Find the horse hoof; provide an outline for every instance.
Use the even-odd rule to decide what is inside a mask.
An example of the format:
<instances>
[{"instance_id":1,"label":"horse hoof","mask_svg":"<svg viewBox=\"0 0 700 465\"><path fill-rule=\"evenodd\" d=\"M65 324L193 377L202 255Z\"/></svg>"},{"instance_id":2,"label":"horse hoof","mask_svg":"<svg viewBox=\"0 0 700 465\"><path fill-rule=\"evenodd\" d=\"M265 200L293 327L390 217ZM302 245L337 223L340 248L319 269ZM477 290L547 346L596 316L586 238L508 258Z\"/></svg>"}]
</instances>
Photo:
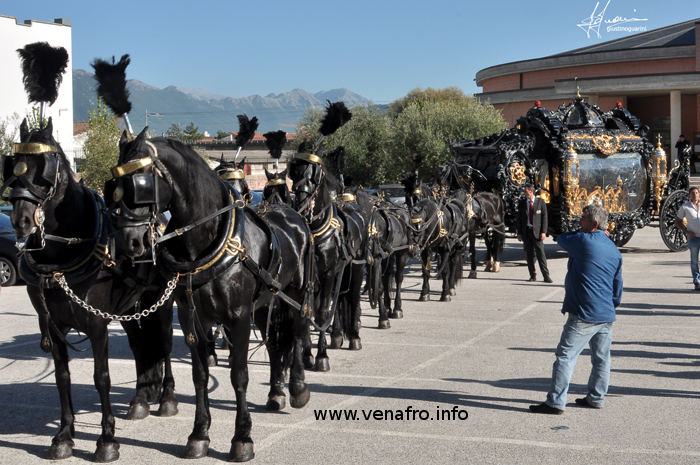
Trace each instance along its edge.
<instances>
[{"instance_id":1,"label":"horse hoof","mask_svg":"<svg viewBox=\"0 0 700 465\"><path fill-rule=\"evenodd\" d=\"M493 270L494 273L498 273L500 270L500 265L497 261L494 265Z\"/></svg>"},{"instance_id":2,"label":"horse hoof","mask_svg":"<svg viewBox=\"0 0 700 465\"><path fill-rule=\"evenodd\" d=\"M218 360L217 361L217 356L212 354L213 355L209 355L207 359L207 364L209 367L213 367L217 366Z\"/></svg>"},{"instance_id":3,"label":"horse hoof","mask_svg":"<svg viewBox=\"0 0 700 465\"><path fill-rule=\"evenodd\" d=\"M484 272L491 272L492 270L492 269L491 265L487 265L484 269Z\"/></svg>"},{"instance_id":4,"label":"horse hoof","mask_svg":"<svg viewBox=\"0 0 700 465\"><path fill-rule=\"evenodd\" d=\"M421 294L418 300L421 301L429 301L429 294Z\"/></svg>"},{"instance_id":5,"label":"horse hoof","mask_svg":"<svg viewBox=\"0 0 700 465\"><path fill-rule=\"evenodd\" d=\"M450 296L456 296L456 292L455 288L451 288L449 291Z\"/></svg>"},{"instance_id":6,"label":"horse hoof","mask_svg":"<svg viewBox=\"0 0 700 465\"><path fill-rule=\"evenodd\" d=\"M378 329L389 329L391 326L389 320L379 320L378 327Z\"/></svg>"},{"instance_id":7,"label":"horse hoof","mask_svg":"<svg viewBox=\"0 0 700 465\"><path fill-rule=\"evenodd\" d=\"M50 460L59 460L71 457L74 444L72 441L64 441L60 442L53 442L48 451L47 458Z\"/></svg>"},{"instance_id":8,"label":"horse hoof","mask_svg":"<svg viewBox=\"0 0 700 465\"><path fill-rule=\"evenodd\" d=\"M314 357L311 355L306 355L308 356L304 356L303 363L305 369L310 370L314 369Z\"/></svg>"},{"instance_id":9,"label":"horse hoof","mask_svg":"<svg viewBox=\"0 0 700 465\"><path fill-rule=\"evenodd\" d=\"M238 441L233 441L229 454L229 461L238 462L243 462L248 461L254 458L254 448L252 440L244 441L236 440Z\"/></svg>"},{"instance_id":10,"label":"horse hoof","mask_svg":"<svg viewBox=\"0 0 700 465\"><path fill-rule=\"evenodd\" d=\"M148 404L140 402L136 402L138 403L131 404L128 410L126 417L127 420L140 420L148 417L150 413Z\"/></svg>"},{"instance_id":11,"label":"horse hoof","mask_svg":"<svg viewBox=\"0 0 700 465\"><path fill-rule=\"evenodd\" d=\"M209 444L209 439L188 439L183 455L183 458L190 459L201 458L206 456L208 452Z\"/></svg>"},{"instance_id":12,"label":"horse hoof","mask_svg":"<svg viewBox=\"0 0 700 465\"><path fill-rule=\"evenodd\" d=\"M343 336L341 335L332 335L330 344L329 348L332 349L339 349L342 347L343 341Z\"/></svg>"},{"instance_id":13,"label":"horse hoof","mask_svg":"<svg viewBox=\"0 0 700 465\"><path fill-rule=\"evenodd\" d=\"M269 395L268 400L265 407L267 410L274 411L279 411L284 409L286 405L286 399L285 395Z\"/></svg>"},{"instance_id":14,"label":"horse hoof","mask_svg":"<svg viewBox=\"0 0 700 465\"><path fill-rule=\"evenodd\" d=\"M403 314L402 310L394 310L392 314L391 313L390 318L397 319L401 319L403 318Z\"/></svg>"},{"instance_id":15,"label":"horse hoof","mask_svg":"<svg viewBox=\"0 0 700 465\"><path fill-rule=\"evenodd\" d=\"M158 416L163 417L169 417L177 415L178 411L178 400L168 400L161 402L158 412Z\"/></svg>"},{"instance_id":16,"label":"horse hoof","mask_svg":"<svg viewBox=\"0 0 700 465\"><path fill-rule=\"evenodd\" d=\"M477 272L475 271L471 271L468 276L468 279L477 279Z\"/></svg>"},{"instance_id":17,"label":"horse hoof","mask_svg":"<svg viewBox=\"0 0 700 465\"><path fill-rule=\"evenodd\" d=\"M290 404L292 408L303 408L308 402L310 398L310 389L305 384L303 388L298 392L292 393L292 389L290 385Z\"/></svg>"},{"instance_id":18,"label":"horse hoof","mask_svg":"<svg viewBox=\"0 0 700 465\"><path fill-rule=\"evenodd\" d=\"M105 463L115 461L119 459L119 444L116 442L112 442L100 443L99 440L95 454L95 462L101 463Z\"/></svg>"},{"instance_id":19,"label":"horse hoof","mask_svg":"<svg viewBox=\"0 0 700 465\"><path fill-rule=\"evenodd\" d=\"M329 361L328 357L322 357L324 358L319 358L316 360L315 367L314 366L315 371L324 372L326 372L330 370Z\"/></svg>"},{"instance_id":20,"label":"horse hoof","mask_svg":"<svg viewBox=\"0 0 700 465\"><path fill-rule=\"evenodd\" d=\"M451 297L448 295L443 295L442 297L441 295L440 301L445 302L449 302L451 301Z\"/></svg>"},{"instance_id":21,"label":"horse hoof","mask_svg":"<svg viewBox=\"0 0 700 465\"><path fill-rule=\"evenodd\" d=\"M361 339L359 338L352 338L349 345L349 350L361 350L362 348Z\"/></svg>"}]
</instances>

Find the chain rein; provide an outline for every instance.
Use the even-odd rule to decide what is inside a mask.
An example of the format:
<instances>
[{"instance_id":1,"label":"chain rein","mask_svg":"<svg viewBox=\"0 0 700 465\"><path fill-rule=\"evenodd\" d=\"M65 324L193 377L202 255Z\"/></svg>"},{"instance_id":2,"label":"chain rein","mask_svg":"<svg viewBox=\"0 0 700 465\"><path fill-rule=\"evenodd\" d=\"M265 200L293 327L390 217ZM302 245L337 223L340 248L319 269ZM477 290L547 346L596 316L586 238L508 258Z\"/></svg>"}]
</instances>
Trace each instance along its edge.
<instances>
[{"instance_id":1,"label":"chain rein","mask_svg":"<svg viewBox=\"0 0 700 465\"><path fill-rule=\"evenodd\" d=\"M53 278L59 285L70 299L81 307L94 315L108 320L125 321L139 320L143 317L147 316L154 312L169 300L170 296L177 286L180 277L179 273L167 283L164 294L159 298L157 302L147 309L135 314L125 315L116 315L104 312L92 306L78 297L68 285L62 273L54 273Z\"/></svg>"}]
</instances>

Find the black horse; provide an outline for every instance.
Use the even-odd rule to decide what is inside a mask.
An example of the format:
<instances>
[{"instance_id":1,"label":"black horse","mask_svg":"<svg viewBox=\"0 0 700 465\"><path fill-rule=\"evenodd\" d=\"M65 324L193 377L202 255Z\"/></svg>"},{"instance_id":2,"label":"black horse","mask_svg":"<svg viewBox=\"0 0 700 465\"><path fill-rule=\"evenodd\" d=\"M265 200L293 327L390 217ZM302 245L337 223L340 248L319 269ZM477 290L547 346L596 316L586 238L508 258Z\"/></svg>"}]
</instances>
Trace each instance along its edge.
<instances>
[{"instance_id":1,"label":"black horse","mask_svg":"<svg viewBox=\"0 0 700 465\"><path fill-rule=\"evenodd\" d=\"M192 365L196 396L196 410L193 429L183 455L188 458L204 457L208 452L210 416L208 398L208 377L206 328L219 321L228 331L232 346L231 381L235 391L237 412L230 456L233 461L247 461L254 457L253 441L250 436L251 420L246 398L248 380L247 359L251 315L265 334L271 355L271 385L269 401L279 402L284 362L291 362L289 386L292 407L303 407L309 400L301 359L301 341L306 320L303 316L310 312L309 297L306 293L311 249L310 235L305 221L291 209L282 209L262 221L243 201L239 193L223 182L192 149L177 141L161 138L146 140L145 130L133 141L121 137L119 165L112 170L115 176L111 189L120 193L115 199L116 222L127 254L133 257L141 256L153 243L148 241L148 233L154 215L168 209L172 216L157 249L158 269L166 275L180 277L179 287L175 291L179 320L192 355ZM267 313L277 299L287 311L272 316Z\"/></svg>"},{"instance_id":2,"label":"black horse","mask_svg":"<svg viewBox=\"0 0 700 465\"><path fill-rule=\"evenodd\" d=\"M18 237L28 237L20 261L20 272L27 285L29 297L39 316L42 350L52 353L61 408L60 426L49 450L48 457L55 460L71 456L75 431L70 378L67 333L73 328L85 333L89 339L93 350L95 385L99 393L102 406L102 432L97 442L95 459L100 462L117 460L119 446L114 437L115 424L109 397L110 381L108 366L108 324L112 316L129 313L118 317L128 336L130 346L135 355L137 372L137 389L126 418L133 419L143 418L149 414L148 402L160 399L159 415L168 416L178 412L170 361L170 352L172 341L172 302L166 298L160 300L162 309L147 317L140 311L139 319L133 318L134 304L139 300L142 307L152 310L159 289L166 282L148 265L131 266L127 261L114 263L109 253L110 227L102 198L83 184L78 182L61 148L52 136L52 123L50 118L46 127L29 131L26 120L20 126L20 144L15 144L15 155L4 160L4 188L11 187L10 198L13 205L12 222Z\"/></svg>"},{"instance_id":3,"label":"black horse","mask_svg":"<svg viewBox=\"0 0 700 465\"><path fill-rule=\"evenodd\" d=\"M403 318L401 291L404 270L410 256L414 253L415 249L410 237L409 226L410 217L407 209L403 206L399 206L387 201L383 201L378 199L373 206L368 225L367 253L368 259L371 263L368 268L369 298L372 307L379 306L379 319L378 328L383 329L390 327L389 318ZM395 290L394 307L392 313L390 292L392 275L394 279Z\"/></svg>"},{"instance_id":4,"label":"black horse","mask_svg":"<svg viewBox=\"0 0 700 465\"><path fill-rule=\"evenodd\" d=\"M232 161L225 161L222 156L220 163L214 170L220 178L225 181L240 193L247 205L252 201L252 194L245 178L245 157L240 162Z\"/></svg>"},{"instance_id":5,"label":"black horse","mask_svg":"<svg viewBox=\"0 0 700 465\"><path fill-rule=\"evenodd\" d=\"M340 348L345 335L349 340L349 349L356 350L361 349L360 330L360 303L366 240L366 226L363 216L350 207L344 213L333 200L338 192L342 192L342 187L324 168L320 157L314 154L298 153L289 164L289 176L293 182L294 208L308 220L314 239L317 282L315 286L315 319L320 328L315 365L316 370L329 371L325 330L333 322L332 342L334 348ZM307 337L304 360L310 365L310 341Z\"/></svg>"},{"instance_id":6,"label":"black horse","mask_svg":"<svg viewBox=\"0 0 700 465\"><path fill-rule=\"evenodd\" d=\"M479 185L487 180L482 173L468 165L463 165L452 162L445 165L441 168L441 183L448 191L450 195L460 200L466 208L467 228L471 261L471 267L469 278L477 278L475 241L477 237L482 237L485 242L487 255L485 271L498 272L500 268L500 260L505 242L505 216L503 199L498 195L488 192L475 192L475 185Z\"/></svg>"},{"instance_id":7,"label":"black horse","mask_svg":"<svg viewBox=\"0 0 700 465\"><path fill-rule=\"evenodd\" d=\"M429 198L425 198L415 203L411 210L411 240L421 252L422 271L423 283L419 299L421 301L429 300L430 288L429 284L432 254L437 254L438 264L436 275L442 278L442 286L441 301L450 301L455 292L455 288L461 266L461 251L463 247L459 242L460 236L464 236L466 218L460 215L461 208L455 199L447 200L443 197L439 201Z\"/></svg>"}]
</instances>

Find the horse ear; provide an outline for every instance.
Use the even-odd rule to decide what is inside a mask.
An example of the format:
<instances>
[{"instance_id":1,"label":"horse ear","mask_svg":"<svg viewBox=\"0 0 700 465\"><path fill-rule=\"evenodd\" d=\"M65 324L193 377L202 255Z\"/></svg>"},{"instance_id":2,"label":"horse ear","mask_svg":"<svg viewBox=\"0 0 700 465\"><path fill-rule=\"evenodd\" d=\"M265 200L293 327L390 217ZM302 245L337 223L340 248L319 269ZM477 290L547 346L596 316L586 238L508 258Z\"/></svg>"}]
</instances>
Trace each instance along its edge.
<instances>
[{"instance_id":1,"label":"horse ear","mask_svg":"<svg viewBox=\"0 0 700 465\"><path fill-rule=\"evenodd\" d=\"M147 134L148 126L146 126L138 135L136 138L136 141L141 142L147 138Z\"/></svg>"},{"instance_id":2,"label":"horse ear","mask_svg":"<svg viewBox=\"0 0 700 465\"><path fill-rule=\"evenodd\" d=\"M48 120L45 130L50 134L54 133L53 132L53 128L52 117L49 117Z\"/></svg>"},{"instance_id":3,"label":"horse ear","mask_svg":"<svg viewBox=\"0 0 700 465\"><path fill-rule=\"evenodd\" d=\"M28 123L26 118L24 118L20 126L20 140L24 142L28 140L30 134L29 131Z\"/></svg>"},{"instance_id":4,"label":"horse ear","mask_svg":"<svg viewBox=\"0 0 700 465\"><path fill-rule=\"evenodd\" d=\"M127 144L129 143L129 137L126 130L122 132L119 142L119 147L121 148Z\"/></svg>"},{"instance_id":5,"label":"horse ear","mask_svg":"<svg viewBox=\"0 0 700 465\"><path fill-rule=\"evenodd\" d=\"M280 173L280 177L283 178L285 178L286 177L288 172L288 168L286 168Z\"/></svg>"},{"instance_id":6,"label":"horse ear","mask_svg":"<svg viewBox=\"0 0 700 465\"><path fill-rule=\"evenodd\" d=\"M224 154L222 151L220 159L220 163L223 163L224 161Z\"/></svg>"},{"instance_id":7,"label":"horse ear","mask_svg":"<svg viewBox=\"0 0 700 465\"><path fill-rule=\"evenodd\" d=\"M267 179L268 181L272 179L274 176L274 174L273 174L268 171L266 167L264 167L264 171Z\"/></svg>"}]
</instances>

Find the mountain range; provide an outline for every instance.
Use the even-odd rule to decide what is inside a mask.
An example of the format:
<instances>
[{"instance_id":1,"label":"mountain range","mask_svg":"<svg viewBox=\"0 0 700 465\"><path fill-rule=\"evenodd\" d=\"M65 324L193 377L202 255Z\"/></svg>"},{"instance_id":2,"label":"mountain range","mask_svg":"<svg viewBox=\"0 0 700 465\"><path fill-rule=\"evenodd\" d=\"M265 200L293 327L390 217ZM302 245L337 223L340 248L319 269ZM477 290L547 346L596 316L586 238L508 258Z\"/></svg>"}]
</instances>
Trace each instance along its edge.
<instances>
[{"instance_id":1,"label":"mountain range","mask_svg":"<svg viewBox=\"0 0 700 465\"><path fill-rule=\"evenodd\" d=\"M192 121L202 132L207 131L214 137L218 131L234 132L238 131L238 121L235 115L246 114L250 117L257 116L259 123L258 133L279 129L293 133L298 123L309 108L324 108L327 101L343 101L348 108L370 104L369 100L347 89L336 89L314 93L310 93L302 89L295 89L281 94L255 95L239 98L216 95L202 89L170 86L161 89L133 79L126 82L133 108L129 115L134 130L138 132L145 126L147 117L149 130L156 134L164 133L175 123L179 124L183 129ZM88 121L88 111L95 107L97 101L96 82L92 73L76 68L73 72L73 87L74 121Z\"/></svg>"}]
</instances>

